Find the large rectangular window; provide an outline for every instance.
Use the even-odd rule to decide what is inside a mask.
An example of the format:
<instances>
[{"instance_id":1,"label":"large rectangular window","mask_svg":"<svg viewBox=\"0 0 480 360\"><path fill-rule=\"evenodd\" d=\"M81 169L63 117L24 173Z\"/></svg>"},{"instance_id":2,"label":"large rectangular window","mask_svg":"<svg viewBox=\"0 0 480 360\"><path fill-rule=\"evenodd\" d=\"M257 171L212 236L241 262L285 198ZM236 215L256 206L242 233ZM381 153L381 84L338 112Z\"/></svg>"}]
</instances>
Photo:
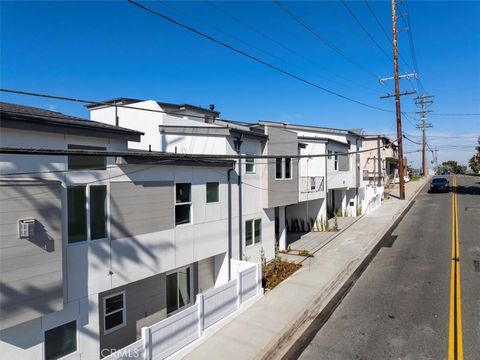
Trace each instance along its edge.
<instances>
[{"instance_id":1,"label":"large rectangular window","mask_svg":"<svg viewBox=\"0 0 480 360\"><path fill-rule=\"evenodd\" d=\"M276 167L275 175L276 179L283 179L283 163L282 158L276 158L276 163L275 161Z\"/></svg>"},{"instance_id":2,"label":"large rectangular window","mask_svg":"<svg viewBox=\"0 0 480 360\"><path fill-rule=\"evenodd\" d=\"M107 187L104 185L100 186L90 186L90 222L91 240L102 239L107 237L107 214L106 210L107 204L106 205L107 197Z\"/></svg>"},{"instance_id":3,"label":"large rectangular window","mask_svg":"<svg viewBox=\"0 0 480 360\"><path fill-rule=\"evenodd\" d=\"M292 165L291 158L285 158L285 179L291 179L292 177Z\"/></svg>"},{"instance_id":4,"label":"large rectangular window","mask_svg":"<svg viewBox=\"0 0 480 360\"><path fill-rule=\"evenodd\" d=\"M72 321L49 330L45 331L44 338L45 360L52 360L61 358L76 351L77 351L77 325L76 321Z\"/></svg>"},{"instance_id":5,"label":"large rectangular window","mask_svg":"<svg viewBox=\"0 0 480 360\"><path fill-rule=\"evenodd\" d=\"M207 182L206 187L206 195L207 203L214 203L219 202L219 183L217 182Z\"/></svg>"},{"instance_id":6,"label":"large rectangular window","mask_svg":"<svg viewBox=\"0 0 480 360\"><path fill-rule=\"evenodd\" d=\"M245 223L245 240L246 246L250 246L251 245L260 243L262 241L261 224L261 219L255 219L253 220L247 220Z\"/></svg>"},{"instance_id":7,"label":"large rectangular window","mask_svg":"<svg viewBox=\"0 0 480 360\"><path fill-rule=\"evenodd\" d=\"M191 183L176 183L176 192L175 215L175 225L187 224L191 222Z\"/></svg>"},{"instance_id":8,"label":"large rectangular window","mask_svg":"<svg viewBox=\"0 0 480 360\"><path fill-rule=\"evenodd\" d=\"M86 186L76 186L72 187L69 187L67 191L68 215L68 243L74 243L87 240L87 220L86 197Z\"/></svg>"},{"instance_id":9,"label":"large rectangular window","mask_svg":"<svg viewBox=\"0 0 480 360\"><path fill-rule=\"evenodd\" d=\"M69 187L67 191L68 223L68 243L75 243L90 240L104 239L108 237L107 226L108 217L107 208L107 186L103 185L82 185Z\"/></svg>"},{"instance_id":10,"label":"large rectangular window","mask_svg":"<svg viewBox=\"0 0 480 360\"><path fill-rule=\"evenodd\" d=\"M125 326L126 325L125 300L125 291L104 297L104 334L109 333Z\"/></svg>"},{"instance_id":11,"label":"large rectangular window","mask_svg":"<svg viewBox=\"0 0 480 360\"><path fill-rule=\"evenodd\" d=\"M255 173L255 163L253 158L248 158L246 159L245 160L245 168L246 173Z\"/></svg>"},{"instance_id":12,"label":"large rectangular window","mask_svg":"<svg viewBox=\"0 0 480 360\"><path fill-rule=\"evenodd\" d=\"M68 157L68 170L106 170L106 156L70 155ZM69 150L85 150L102 151L106 151L106 147L102 147L79 145L69 144L68 147Z\"/></svg>"},{"instance_id":13,"label":"large rectangular window","mask_svg":"<svg viewBox=\"0 0 480 360\"><path fill-rule=\"evenodd\" d=\"M167 286L166 290L167 300L167 314L173 313L191 304L192 300L191 266L189 266L167 274L166 284Z\"/></svg>"}]
</instances>

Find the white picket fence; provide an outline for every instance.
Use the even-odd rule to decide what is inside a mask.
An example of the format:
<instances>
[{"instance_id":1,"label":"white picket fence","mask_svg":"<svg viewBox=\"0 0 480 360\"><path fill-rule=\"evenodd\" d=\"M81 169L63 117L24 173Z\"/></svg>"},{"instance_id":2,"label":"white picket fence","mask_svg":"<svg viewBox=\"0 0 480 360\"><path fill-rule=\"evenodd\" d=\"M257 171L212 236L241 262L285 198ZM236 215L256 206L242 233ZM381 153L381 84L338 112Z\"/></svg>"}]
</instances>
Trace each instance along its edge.
<instances>
[{"instance_id":1,"label":"white picket fence","mask_svg":"<svg viewBox=\"0 0 480 360\"><path fill-rule=\"evenodd\" d=\"M205 292L198 294L194 305L151 326L142 328L142 338L124 348L120 349L115 353L103 358L103 360L115 360L136 359L153 360L164 359L168 357L203 337L205 331L222 320L241 310L245 302L257 296L259 298L264 293L261 284L262 278L261 265L249 262L232 260L232 280L223 285Z\"/></svg>"}]
</instances>

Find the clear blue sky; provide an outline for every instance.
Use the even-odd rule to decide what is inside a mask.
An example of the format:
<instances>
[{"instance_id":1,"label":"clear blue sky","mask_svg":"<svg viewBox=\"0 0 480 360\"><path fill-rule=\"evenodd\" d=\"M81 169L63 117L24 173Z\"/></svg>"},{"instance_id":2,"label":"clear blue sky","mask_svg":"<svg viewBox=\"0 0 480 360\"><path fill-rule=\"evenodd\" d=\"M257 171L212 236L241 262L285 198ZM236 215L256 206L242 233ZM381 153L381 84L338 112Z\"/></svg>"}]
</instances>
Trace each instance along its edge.
<instances>
[{"instance_id":1,"label":"clear blue sky","mask_svg":"<svg viewBox=\"0 0 480 360\"><path fill-rule=\"evenodd\" d=\"M278 73L143 11L125 1L41 2L1 2L1 87L27 90L97 100L102 100L121 96L207 106L213 102L224 118L247 121L272 120L342 128L364 128L366 132L394 134L395 114L372 110L338 98ZM272 2L216 2L212 5L202 1L165 3L144 2L149 6L269 62L346 96L380 107L394 109L394 100L380 100L378 96L392 91L390 85L381 85L367 71L379 76L392 76L392 64L362 30L340 2L284 2L285 6L296 14L365 70L359 69L326 46ZM408 1L420 78L426 91L436 96L432 109L437 113L480 113L480 1ZM430 116L429 121L434 125L429 143L440 148L439 160L455 159L465 163L472 153L475 136L480 134L480 117L454 117ZM82 105L45 99L2 94L1 100L54 109L71 114L89 117ZM390 55L391 45L363 1L348 2L349 7L382 48ZM370 5L390 37L391 31L390 2L370 1ZM407 32L400 32L399 37L400 52L407 63L400 62L401 69L406 70L413 65ZM408 119L404 119L404 131L418 141L418 132ZM402 110L416 111L412 97L402 97ZM401 91L410 90L417 84L402 80ZM408 154L409 159L419 166L419 154ZM420 146L406 142L406 151L416 150ZM278 42L274 42L255 32L252 27ZM239 18L243 24L228 16L224 12ZM399 29L406 27L399 18Z\"/></svg>"}]
</instances>

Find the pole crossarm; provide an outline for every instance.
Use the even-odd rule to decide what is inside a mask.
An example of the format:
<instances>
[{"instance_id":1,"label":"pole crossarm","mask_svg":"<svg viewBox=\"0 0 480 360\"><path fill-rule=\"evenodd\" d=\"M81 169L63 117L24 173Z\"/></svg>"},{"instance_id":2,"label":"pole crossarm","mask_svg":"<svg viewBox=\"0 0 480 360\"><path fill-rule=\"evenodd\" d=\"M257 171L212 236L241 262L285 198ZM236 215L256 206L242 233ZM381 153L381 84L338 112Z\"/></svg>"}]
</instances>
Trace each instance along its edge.
<instances>
[{"instance_id":1,"label":"pole crossarm","mask_svg":"<svg viewBox=\"0 0 480 360\"><path fill-rule=\"evenodd\" d=\"M398 79L405 78L408 80L412 77L416 79L418 79L418 74L416 73L407 73L409 74L398 75ZM379 79L379 82L383 85L386 81L391 80L395 80L395 77L387 77Z\"/></svg>"},{"instance_id":2,"label":"pole crossarm","mask_svg":"<svg viewBox=\"0 0 480 360\"><path fill-rule=\"evenodd\" d=\"M397 94L399 95L397 96L404 96L414 94L416 93L416 90L411 90L413 91L408 91L401 93ZM391 94L387 93L386 95L380 96L380 99L390 98L395 97L398 95L394 94Z\"/></svg>"}]
</instances>

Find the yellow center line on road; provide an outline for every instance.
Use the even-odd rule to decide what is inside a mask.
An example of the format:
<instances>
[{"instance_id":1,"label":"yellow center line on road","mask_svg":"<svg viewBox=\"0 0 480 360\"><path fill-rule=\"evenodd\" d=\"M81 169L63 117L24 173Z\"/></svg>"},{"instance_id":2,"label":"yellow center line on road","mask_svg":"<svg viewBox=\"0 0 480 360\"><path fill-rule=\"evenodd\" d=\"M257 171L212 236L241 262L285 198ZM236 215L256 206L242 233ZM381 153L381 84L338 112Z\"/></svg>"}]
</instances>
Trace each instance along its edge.
<instances>
[{"instance_id":1,"label":"yellow center line on road","mask_svg":"<svg viewBox=\"0 0 480 360\"><path fill-rule=\"evenodd\" d=\"M449 328L449 341L448 360L463 360L463 340L462 327L461 304L460 270L460 258L459 239L458 218L457 195L456 189L457 185L457 181L456 177L453 177L452 185L452 249L451 270L450 293L450 305Z\"/></svg>"}]
</instances>

